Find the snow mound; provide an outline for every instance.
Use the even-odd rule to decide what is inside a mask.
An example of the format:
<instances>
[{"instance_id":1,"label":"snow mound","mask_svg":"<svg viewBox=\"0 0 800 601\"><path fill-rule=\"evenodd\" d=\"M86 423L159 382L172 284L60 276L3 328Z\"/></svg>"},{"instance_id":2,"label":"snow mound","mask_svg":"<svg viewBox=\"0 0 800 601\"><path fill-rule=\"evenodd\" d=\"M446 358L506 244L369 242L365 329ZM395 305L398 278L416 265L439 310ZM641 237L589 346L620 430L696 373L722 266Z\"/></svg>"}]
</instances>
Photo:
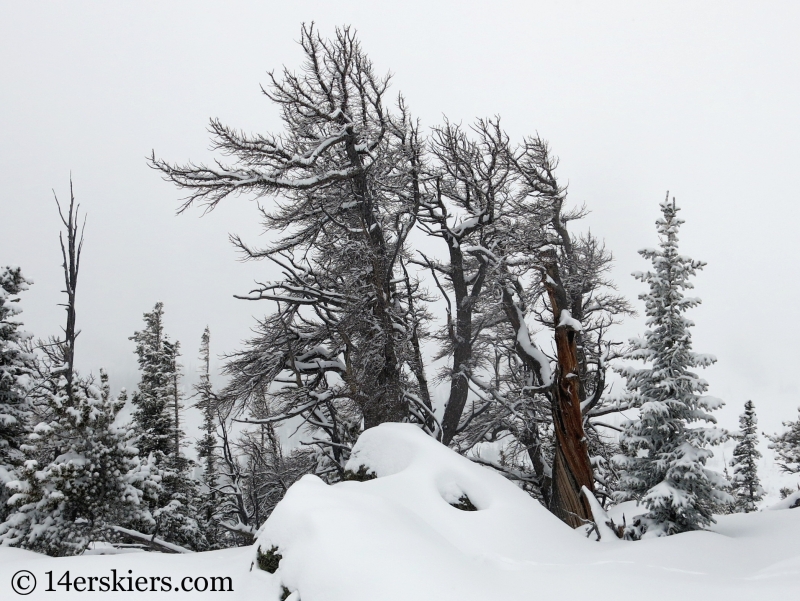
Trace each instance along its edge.
<instances>
[{"instance_id":1,"label":"snow mound","mask_svg":"<svg viewBox=\"0 0 800 601\"><path fill-rule=\"evenodd\" d=\"M455 453L408 424L384 424L363 433L355 447L346 469L356 472L363 466L378 478L363 482L343 482L330 487L314 476L305 476L291 488L260 532L257 544L264 551L277 546L282 557L276 576L289 591L300 590L303 600L448 599L496 598L501 572L517 562L551 561L558 554L564 558L586 544L582 538L505 478ZM452 506L465 496L476 510L471 512Z\"/></svg>"},{"instance_id":2,"label":"snow mound","mask_svg":"<svg viewBox=\"0 0 800 601\"><path fill-rule=\"evenodd\" d=\"M351 472L376 475L374 479L327 485L314 476L306 476L292 487L264 526L256 544L264 551L275 548L282 558L275 573L267 576L272 591L298 592L301 601L460 600L563 598L577 596L624 599L667 599L751 599L764 594L787 594L800 590L800 512L771 512L721 517L714 532L695 532L666 538L634 542L616 541L601 545L570 529L509 481L440 445L412 425L384 424L362 433L347 467ZM469 511L455 507L465 495L475 510Z\"/></svg>"}]
</instances>

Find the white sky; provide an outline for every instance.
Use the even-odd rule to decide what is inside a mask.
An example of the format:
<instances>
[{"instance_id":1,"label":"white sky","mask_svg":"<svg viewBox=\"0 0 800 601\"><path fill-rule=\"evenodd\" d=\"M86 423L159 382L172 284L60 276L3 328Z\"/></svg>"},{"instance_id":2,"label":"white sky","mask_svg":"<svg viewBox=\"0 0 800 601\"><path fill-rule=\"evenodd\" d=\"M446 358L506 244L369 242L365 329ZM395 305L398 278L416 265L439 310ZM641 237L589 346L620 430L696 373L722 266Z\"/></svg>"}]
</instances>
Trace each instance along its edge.
<instances>
[{"instance_id":1,"label":"white sky","mask_svg":"<svg viewBox=\"0 0 800 601\"><path fill-rule=\"evenodd\" d=\"M402 91L423 125L500 114L513 139L538 131L561 157L560 178L570 183L570 199L593 210L585 225L604 238L618 259L613 278L634 303L642 289L629 272L648 267L635 250L656 244L654 221L667 188L676 196L685 218L681 250L710 264L695 282L704 305L692 312L696 351L716 354L720 363L705 372L713 393L729 402L720 421L732 428L745 400L753 398L767 433L797 415L800 326L792 315L797 297L800 133L800 4L788 2L491 2L351 2L15 2L0 0L0 264L18 264L36 284L24 295L24 323L38 337L57 332L63 320L57 216L51 189L66 201L71 171L78 199L89 215L78 296L78 366L85 371L107 367L114 387L135 385L138 375L130 337L157 299L164 301L168 332L183 343L187 371L193 369L202 329L209 324L215 354L234 350L267 306L232 299L265 274L264 265L238 263L226 233L236 232L253 241L259 231L253 204L233 197L202 219L198 210L176 218L179 193L145 165L150 150L172 161L208 159L207 121L211 116L246 130L277 131L277 113L259 91L268 70L300 65L300 22L315 20L323 34L331 34L335 25L352 24L379 72L393 71L395 91ZM622 338L643 331L642 319L629 322L619 333Z\"/></svg>"}]
</instances>

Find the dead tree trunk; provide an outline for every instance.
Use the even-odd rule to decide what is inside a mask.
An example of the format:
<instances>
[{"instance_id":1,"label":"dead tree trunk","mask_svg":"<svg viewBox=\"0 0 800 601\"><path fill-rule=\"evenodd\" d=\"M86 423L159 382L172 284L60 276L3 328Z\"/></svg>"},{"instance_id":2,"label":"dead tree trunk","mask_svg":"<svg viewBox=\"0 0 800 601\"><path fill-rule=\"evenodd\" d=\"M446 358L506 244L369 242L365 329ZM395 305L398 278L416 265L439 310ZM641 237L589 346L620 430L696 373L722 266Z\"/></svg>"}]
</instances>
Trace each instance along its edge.
<instances>
[{"instance_id":1,"label":"dead tree trunk","mask_svg":"<svg viewBox=\"0 0 800 601\"><path fill-rule=\"evenodd\" d=\"M581 409L584 393L579 373L579 362L576 342L579 326L570 316L567 296L561 281L555 251L550 250L542 253L544 272L544 284L547 290L553 314L557 359L552 399L553 424L556 440L550 508L553 513L572 527L578 527L592 520L591 508L581 491L582 486L586 486L590 491L594 490L594 480L583 425Z\"/></svg>"},{"instance_id":2,"label":"dead tree trunk","mask_svg":"<svg viewBox=\"0 0 800 601\"><path fill-rule=\"evenodd\" d=\"M62 346L67 397L72 402L74 391L73 383L74 371L75 341L79 333L76 329L76 315L75 304L80 258L83 242L83 229L78 237L78 215L79 205L75 206L72 181L70 177L70 202L66 217L56 196L59 214L67 234L67 242L65 247L63 234L58 234L62 253L65 287L64 291L67 295L67 303L63 305L66 309L67 319Z\"/></svg>"}]
</instances>

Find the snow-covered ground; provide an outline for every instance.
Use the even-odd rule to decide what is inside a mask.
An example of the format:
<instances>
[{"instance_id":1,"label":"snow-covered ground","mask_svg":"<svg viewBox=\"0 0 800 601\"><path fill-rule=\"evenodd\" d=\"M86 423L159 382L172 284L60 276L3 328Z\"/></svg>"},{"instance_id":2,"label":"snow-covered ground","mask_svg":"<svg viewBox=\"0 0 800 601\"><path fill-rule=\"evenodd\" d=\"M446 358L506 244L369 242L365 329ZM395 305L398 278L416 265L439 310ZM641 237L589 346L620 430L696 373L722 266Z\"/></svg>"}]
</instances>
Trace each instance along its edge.
<instances>
[{"instance_id":1,"label":"snow-covered ground","mask_svg":"<svg viewBox=\"0 0 800 601\"><path fill-rule=\"evenodd\" d=\"M0 549L0 589L3 599L12 599L11 577L20 570L29 570L39 582L27 599L92 596L92 592L66 592L54 584L69 569L71 578L108 576L114 568L119 576L145 577L146 589L152 577L171 576L171 586L179 586L182 578L230 576L234 592L163 592L101 593L134 599L219 597L276 601L288 590L292 601L458 600L559 599L715 600L797 598L800 590L800 510L780 510L720 517L712 532L697 532L636 542L588 540L581 532L571 530L507 480L441 446L411 425L385 424L362 434L349 465L355 471L363 465L378 478L362 482L352 481L330 486L309 475L293 486L263 528L255 547L186 555L144 553L54 559L15 549ZM254 566L257 546L266 551L276 546L282 558L274 575ZM467 511L451 506L465 495L478 511ZM52 570L55 592L47 592L48 572Z\"/></svg>"}]
</instances>

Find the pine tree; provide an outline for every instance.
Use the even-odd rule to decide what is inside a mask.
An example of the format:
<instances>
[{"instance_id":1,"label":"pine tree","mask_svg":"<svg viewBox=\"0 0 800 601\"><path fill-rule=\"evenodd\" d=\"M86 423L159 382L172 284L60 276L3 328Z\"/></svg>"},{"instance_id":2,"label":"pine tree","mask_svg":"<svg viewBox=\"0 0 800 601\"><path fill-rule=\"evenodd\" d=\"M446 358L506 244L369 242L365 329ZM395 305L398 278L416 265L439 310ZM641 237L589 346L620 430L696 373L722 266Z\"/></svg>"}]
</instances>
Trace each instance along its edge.
<instances>
[{"instance_id":1,"label":"pine tree","mask_svg":"<svg viewBox=\"0 0 800 601\"><path fill-rule=\"evenodd\" d=\"M693 288L690 278L705 264L678 254L678 232L683 221L677 217L678 208L668 198L661 204L662 218L656 222L660 240L659 249L645 249L639 253L653 263L653 271L635 273L634 277L648 285L650 291L638 297L645 302L648 328L643 339L632 340L626 358L643 361L648 365L644 368L624 367L619 371L626 380L628 400L640 409L640 417L624 424L620 442L623 453L614 458L621 470L617 500L637 499L648 509L640 524L648 536L662 536L704 528L715 521L711 513L718 503L730 502L730 496L724 490L727 483L722 476L706 467L706 461L714 455L708 446L718 444L726 438L726 433L713 425L717 422L710 413L724 404L718 399L703 395L709 385L690 369L708 366L716 360L713 356L693 353L690 328L695 324L682 314L700 303L700 299L684 296L684 290ZM697 422L705 422L711 426L691 426Z\"/></svg>"},{"instance_id":2,"label":"pine tree","mask_svg":"<svg viewBox=\"0 0 800 601\"><path fill-rule=\"evenodd\" d=\"M729 494L729 501L718 503L714 510L714 515L728 515L739 512L738 510L735 497L733 496L734 488L732 481L732 477L729 472L728 465L723 452L723 470L722 474L728 485L724 487L725 492Z\"/></svg>"},{"instance_id":3,"label":"pine tree","mask_svg":"<svg viewBox=\"0 0 800 601\"><path fill-rule=\"evenodd\" d=\"M757 504L764 498L764 491L761 486L757 471L757 460L762 457L757 448L758 443L757 420L753 402L749 399L745 404L745 411L739 418L740 432L736 437L739 441L734 450L734 457L731 463L733 470L732 484L734 489L735 503L737 510L745 513L757 511Z\"/></svg>"},{"instance_id":4,"label":"pine tree","mask_svg":"<svg viewBox=\"0 0 800 601\"><path fill-rule=\"evenodd\" d=\"M146 509L141 503L142 493L128 476L138 466L136 450L132 443L132 433L113 424L125 401L124 395L114 399L95 386L93 379L73 375L70 395L67 391L67 377L61 373L56 391L49 399L49 418L36 425L33 440L39 451L25 461L18 478L7 486L15 493L8 502L14 511L0 527L0 544L21 547L56 556L80 554L92 540L109 540L115 537L112 527L141 519ZM49 461L41 460L44 455L55 457ZM102 374L104 386L107 378Z\"/></svg>"},{"instance_id":5,"label":"pine tree","mask_svg":"<svg viewBox=\"0 0 800 601\"><path fill-rule=\"evenodd\" d=\"M141 374L141 380L132 398L134 406L133 421L140 456L146 457L151 470L158 475L158 485L150 488L145 498L148 504L152 521L136 525L148 533L175 544L194 550L204 550L207 544L203 531L202 517L195 503L198 497L197 483L191 478L190 471L194 464L181 453L182 433L180 425L181 395L179 381L179 344L170 340L163 330L163 303L158 302L151 312L144 314L145 328L131 337L135 342Z\"/></svg>"},{"instance_id":6,"label":"pine tree","mask_svg":"<svg viewBox=\"0 0 800 601\"><path fill-rule=\"evenodd\" d=\"M31 282L24 278L19 267L6 267L0 270L0 522L4 521L8 514L8 490L4 484L15 479L14 470L22 464L26 442L25 437L30 426L31 408L26 395L30 378L33 372L35 357L21 346L31 337L19 328L23 325L14 318L22 312L17 304L19 293L27 289Z\"/></svg>"}]
</instances>

